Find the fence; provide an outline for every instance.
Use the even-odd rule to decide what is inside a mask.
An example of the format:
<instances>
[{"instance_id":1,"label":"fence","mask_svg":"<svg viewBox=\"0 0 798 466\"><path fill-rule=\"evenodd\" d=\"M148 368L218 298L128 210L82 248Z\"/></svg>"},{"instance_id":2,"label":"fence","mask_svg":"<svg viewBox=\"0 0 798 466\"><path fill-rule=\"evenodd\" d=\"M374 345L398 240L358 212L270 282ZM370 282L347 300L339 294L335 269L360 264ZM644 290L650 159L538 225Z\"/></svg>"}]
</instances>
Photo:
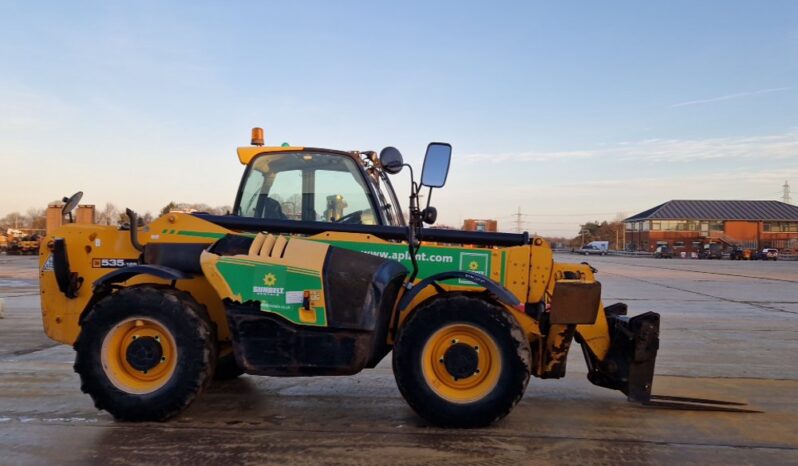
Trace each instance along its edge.
<instances>
[{"instance_id":1,"label":"fence","mask_svg":"<svg viewBox=\"0 0 798 466\"><path fill-rule=\"evenodd\" d=\"M641 251L620 251L608 250L604 255L608 256L629 257L646 257L653 258L653 253ZM792 261L798 261L798 254L780 254L777 260ZM583 255L583 254L569 248L556 248L552 250L556 253L569 253L577 255ZM724 254L723 256L724 260L729 258L729 254ZM674 255L674 258L680 258L680 255ZM690 257L686 258L690 260Z\"/></svg>"}]
</instances>

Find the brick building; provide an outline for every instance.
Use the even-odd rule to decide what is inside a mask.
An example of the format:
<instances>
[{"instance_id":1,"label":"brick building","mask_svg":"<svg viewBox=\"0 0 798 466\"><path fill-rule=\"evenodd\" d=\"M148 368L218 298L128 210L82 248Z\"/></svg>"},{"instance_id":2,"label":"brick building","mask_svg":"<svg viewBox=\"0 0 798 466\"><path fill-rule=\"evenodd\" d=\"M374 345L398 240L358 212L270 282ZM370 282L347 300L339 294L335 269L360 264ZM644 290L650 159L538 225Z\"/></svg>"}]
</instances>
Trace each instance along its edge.
<instances>
[{"instance_id":1,"label":"brick building","mask_svg":"<svg viewBox=\"0 0 798 466\"><path fill-rule=\"evenodd\" d=\"M468 231L474 231L497 232L497 221L490 219L465 219L462 229Z\"/></svg>"},{"instance_id":2,"label":"brick building","mask_svg":"<svg viewBox=\"0 0 798 466\"><path fill-rule=\"evenodd\" d=\"M64 217L62 213L63 205L62 203L54 203L49 205L46 211L46 232L49 233L54 229L63 225L64 221ZM88 204L80 204L77 208L73 215L75 223L82 224L95 224L95 206Z\"/></svg>"},{"instance_id":3,"label":"brick building","mask_svg":"<svg viewBox=\"0 0 798 466\"><path fill-rule=\"evenodd\" d=\"M668 245L677 252L697 252L707 243L720 243L725 246L736 246L755 249L770 247L789 250L798 249L798 206L776 201L736 201L672 200L625 219L625 242L627 249L653 252L658 245Z\"/></svg>"}]
</instances>

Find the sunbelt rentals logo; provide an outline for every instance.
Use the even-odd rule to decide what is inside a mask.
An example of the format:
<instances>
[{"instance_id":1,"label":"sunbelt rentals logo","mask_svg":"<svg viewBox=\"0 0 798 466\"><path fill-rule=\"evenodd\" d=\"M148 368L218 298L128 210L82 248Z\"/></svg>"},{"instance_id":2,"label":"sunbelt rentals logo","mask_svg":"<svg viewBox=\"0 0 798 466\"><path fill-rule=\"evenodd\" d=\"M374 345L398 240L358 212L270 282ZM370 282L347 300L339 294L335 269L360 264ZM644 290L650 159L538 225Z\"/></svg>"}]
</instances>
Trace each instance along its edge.
<instances>
[{"instance_id":1,"label":"sunbelt rentals logo","mask_svg":"<svg viewBox=\"0 0 798 466\"><path fill-rule=\"evenodd\" d=\"M472 252L460 252L460 259L459 270L475 273L487 276L489 271L490 253ZM462 284L470 284L471 282L467 280L457 280Z\"/></svg>"},{"instance_id":2,"label":"sunbelt rentals logo","mask_svg":"<svg viewBox=\"0 0 798 466\"><path fill-rule=\"evenodd\" d=\"M281 296L285 294L285 289L277 286L277 277L272 273L268 273L264 275L263 282L265 286L253 286L253 293L260 295L269 296Z\"/></svg>"}]
</instances>

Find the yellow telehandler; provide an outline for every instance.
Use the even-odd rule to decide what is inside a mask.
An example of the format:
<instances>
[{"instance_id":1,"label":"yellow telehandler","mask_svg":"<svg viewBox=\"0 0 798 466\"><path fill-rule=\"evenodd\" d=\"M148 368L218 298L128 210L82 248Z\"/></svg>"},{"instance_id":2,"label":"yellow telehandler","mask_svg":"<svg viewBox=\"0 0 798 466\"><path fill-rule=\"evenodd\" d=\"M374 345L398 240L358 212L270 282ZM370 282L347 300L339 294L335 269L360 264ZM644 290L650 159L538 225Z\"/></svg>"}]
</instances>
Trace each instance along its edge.
<instances>
[{"instance_id":1,"label":"yellow telehandler","mask_svg":"<svg viewBox=\"0 0 798 466\"><path fill-rule=\"evenodd\" d=\"M593 268L587 264L555 263L546 241L523 234L430 229L438 214L430 204L432 189L444 186L450 166L451 145L429 143L419 182L396 148L388 147L379 152L263 146L262 130L254 128L251 146L238 148L238 158L245 168L231 214L170 212L143 226L129 209L130 224L119 227L68 223L50 233L40 244L40 279L44 328L49 338L74 346L82 390L118 419L137 421L165 420L181 412L214 379L248 374L278 376L348 375L374 367L391 351L394 375L401 394L419 415L438 426L481 427L506 416L525 392L529 377L560 378L565 374L567 354L573 339L582 345L591 383L622 391L630 400L649 404L659 336L659 314L649 312L630 318L623 303L603 307ZM408 167L412 191L406 218L389 177ZM81 198L80 192L63 205L65 217ZM419 205L420 190L427 189L425 206Z\"/></svg>"}]
</instances>

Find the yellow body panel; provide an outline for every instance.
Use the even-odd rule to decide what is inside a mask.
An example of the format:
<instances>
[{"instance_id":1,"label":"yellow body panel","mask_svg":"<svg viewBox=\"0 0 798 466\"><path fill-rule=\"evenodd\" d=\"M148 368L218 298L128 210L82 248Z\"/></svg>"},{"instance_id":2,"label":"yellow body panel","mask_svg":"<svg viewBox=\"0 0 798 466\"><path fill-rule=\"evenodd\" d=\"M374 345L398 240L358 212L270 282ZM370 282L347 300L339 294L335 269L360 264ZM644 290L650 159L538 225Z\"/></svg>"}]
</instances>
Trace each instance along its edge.
<instances>
[{"instance_id":1,"label":"yellow body panel","mask_svg":"<svg viewBox=\"0 0 798 466\"><path fill-rule=\"evenodd\" d=\"M39 269L43 324L45 332L52 340L72 345L79 335L79 319L92 298L92 282L116 269L102 265L102 261L110 259L138 260L140 253L131 245L130 232L109 226L78 224L67 224L56 229L43 239L40 246ZM230 231L185 213L173 212L162 216L138 231L139 240L143 244L158 242L177 243L204 243L209 244ZM65 238L70 269L84 279L76 298L70 299L59 291L52 268L46 266L50 253L49 247L55 237ZM219 339L229 341L229 332L226 323L223 305L213 289L204 277L197 276L191 279L176 282L176 288L189 292L197 301L206 306L210 316L217 324ZM168 281L148 275L139 275L123 283L123 287L147 283L169 285Z\"/></svg>"},{"instance_id":2,"label":"yellow body panel","mask_svg":"<svg viewBox=\"0 0 798 466\"><path fill-rule=\"evenodd\" d=\"M541 244L529 246L530 257L529 280L530 286L525 302L534 303L543 301L547 291L549 291L553 285L552 281L553 259L552 251L545 241L541 240Z\"/></svg>"},{"instance_id":3,"label":"yellow body panel","mask_svg":"<svg viewBox=\"0 0 798 466\"><path fill-rule=\"evenodd\" d=\"M73 344L79 333L79 319L92 296L92 283L113 269L98 267L94 260L111 259L124 259L135 260L140 254L130 245L129 232L120 232L117 228L97 225L69 224L56 229L41 242L39 260L40 291L41 295L43 321L45 333L52 339L64 343ZM85 280L75 299L69 299L59 291L52 268L46 265L50 256L49 246L55 237L65 238L70 268Z\"/></svg>"},{"instance_id":4,"label":"yellow body panel","mask_svg":"<svg viewBox=\"0 0 798 466\"><path fill-rule=\"evenodd\" d=\"M210 244L225 235L234 232L230 230L200 219L190 214L179 212L171 212L156 219L146 227L139 229L139 239L142 244L153 242L178 243L205 243ZM128 232L123 232L126 240L130 241Z\"/></svg>"},{"instance_id":5,"label":"yellow body panel","mask_svg":"<svg viewBox=\"0 0 798 466\"><path fill-rule=\"evenodd\" d=\"M255 146L246 146L237 148L237 152L239 160L243 165L248 165L251 160L256 156L262 153L277 152L284 152L303 151L305 147L296 147L292 146L288 147L277 147Z\"/></svg>"}]
</instances>

